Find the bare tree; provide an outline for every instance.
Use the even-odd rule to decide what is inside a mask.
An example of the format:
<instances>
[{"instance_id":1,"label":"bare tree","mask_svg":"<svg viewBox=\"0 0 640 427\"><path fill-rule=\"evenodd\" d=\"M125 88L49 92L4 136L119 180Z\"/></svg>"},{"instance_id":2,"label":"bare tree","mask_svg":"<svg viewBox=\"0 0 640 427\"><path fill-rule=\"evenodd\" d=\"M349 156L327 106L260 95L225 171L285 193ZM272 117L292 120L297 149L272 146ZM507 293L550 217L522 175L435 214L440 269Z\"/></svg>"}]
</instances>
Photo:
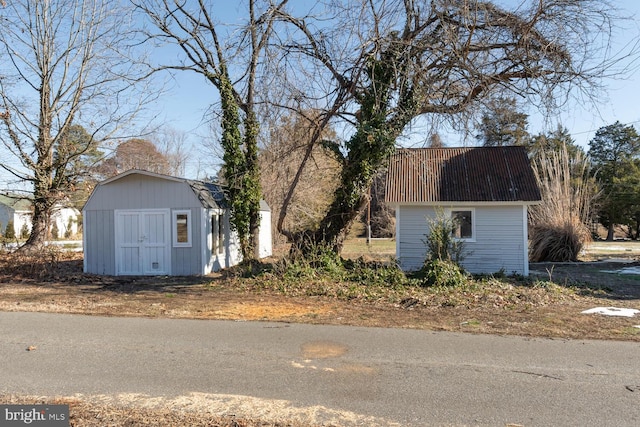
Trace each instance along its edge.
<instances>
[{"instance_id":1,"label":"bare tree","mask_svg":"<svg viewBox=\"0 0 640 427\"><path fill-rule=\"evenodd\" d=\"M189 159L189 154L187 144L187 133L170 127L166 127L161 129L154 134L154 140L157 141L156 145L161 153L168 162L169 166L169 174L176 176L185 176L186 166Z\"/></svg>"},{"instance_id":2,"label":"bare tree","mask_svg":"<svg viewBox=\"0 0 640 427\"><path fill-rule=\"evenodd\" d=\"M279 64L294 64L296 69L282 74L288 77L299 72L299 64L306 64L315 71L313 75L305 74L307 90L298 91L325 103L327 114L336 120L340 117L353 132L343 141L336 141L334 151L342 163L341 184L332 196L334 200L319 227L306 233L304 240L340 251L350 225L366 201L366 192L379 169L385 164L398 138L417 117L442 116L455 123L476 110L486 100L498 94L516 94L541 107L551 108L563 104L575 88L590 96L603 75L616 62L606 56L615 10L608 2L599 0L523 1L510 9L487 1L457 0L417 0L373 1L327 1L322 20L309 15L299 16L281 13L281 19L290 25L288 33L281 35L285 59ZM317 11L322 7L316 3L313 10Z\"/></svg>"},{"instance_id":3,"label":"bare tree","mask_svg":"<svg viewBox=\"0 0 640 427\"><path fill-rule=\"evenodd\" d=\"M43 244L54 207L73 187L78 178L77 169L69 166L95 147L96 137L101 140L119 129L140 110L144 102L136 94L149 98L155 97L155 92L146 90L135 91L137 83L141 82L146 72L139 59L144 56L134 50L135 39L126 5L100 0L17 0L7 3L0 22L0 47L3 58L3 68L0 80L0 101L4 110L1 119L0 142L17 159L17 163L1 163L1 167L18 179L32 184L33 225L30 237L23 248L27 250ZM68 136L76 124L87 130L89 137L75 140L70 145Z\"/></svg>"},{"instance_id":4,"label":"bare tree","mask_svg":"<svg viewBox=\"0 0 640 427\"><path fill-rule=\"evenodd\" d=\"M276 5L268 1L248 0L244 26L233 28L217 21L214 1L202 0L193 3L182 0L135 0L136 6L149 17L158 32L148 34L151 39L163 40L180 48L184 56L180 63L164 64L158 68L196 72L204 76L217 90L220 99L223 157L223 172L231 209L231 224L238 233L244 260L254 258L258 237L260 191L258 154L258 140L260 128L257 113L257 102L256 85L262 56L265 52L272 29L274 13L286 4L288 0L282 0Z\"/></svg>"}]
</instances>

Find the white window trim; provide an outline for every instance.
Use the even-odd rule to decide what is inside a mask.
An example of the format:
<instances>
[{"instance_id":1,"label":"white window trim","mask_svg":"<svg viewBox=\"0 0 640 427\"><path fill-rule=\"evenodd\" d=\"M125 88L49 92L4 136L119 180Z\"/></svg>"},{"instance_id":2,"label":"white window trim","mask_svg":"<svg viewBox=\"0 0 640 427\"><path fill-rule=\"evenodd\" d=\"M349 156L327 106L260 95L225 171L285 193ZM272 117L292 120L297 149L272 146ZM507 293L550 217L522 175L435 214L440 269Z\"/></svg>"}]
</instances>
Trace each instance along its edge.
<instances>
[{"instance_id":1,"label":"white window trim","mask_svg":"<svg viewBox=\"0 0 640 427\"><path fill-rule=\"evenodd\" d=\"M475 208L473 207L459 206L461 207L452 207L445 210L445 213L449 219L454 211L471 211L471 228L472 238L454 238L458 241L469 242L476 242L476 215Z\"/></svg>"},{"instance_id":2,"label":"white window trim","mask_svg":"<svg viewBox=\"0 0 640 427\"><path fill-rule=\"evenodd\" d=\"M172 213L172 224L173 238L172 236L173 243L173 247L192 247L192 218L191 210L173 210ZM187 221L187 242L178 242L177 217L178 215L182 215L186 213Z\"/></svg>"}]
</instances>

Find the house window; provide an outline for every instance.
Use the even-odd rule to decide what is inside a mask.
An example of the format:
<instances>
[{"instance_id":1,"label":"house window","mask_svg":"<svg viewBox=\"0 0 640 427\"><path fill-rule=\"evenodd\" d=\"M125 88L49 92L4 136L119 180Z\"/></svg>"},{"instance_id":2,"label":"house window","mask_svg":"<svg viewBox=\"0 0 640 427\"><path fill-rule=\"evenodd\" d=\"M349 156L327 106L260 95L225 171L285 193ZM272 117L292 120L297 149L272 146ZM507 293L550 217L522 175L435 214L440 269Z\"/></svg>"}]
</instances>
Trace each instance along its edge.
<instances>
[{"instance_id":1,"label":"house window","mask_svg":"<svg viewBox=\"0 0 640 427\"><path fill-rule=\"evenodd\" d=\"M469 209L465 210L451 210L451 217L454 222L454 230L453 234L456 239L467 240L471 240L475 238L474 227L474 211Z\"/></svg>"},{"instance_id":2,"label":"house window","mask_svg":"<svg viewBox=\"0 0 640 427\"><path fill-rule=\"evenodd\" d=\"M192 233L191 220L191 211L187 210L173 211L173 247L192 247L191 237Z\"/></svg>"}]
</instances>

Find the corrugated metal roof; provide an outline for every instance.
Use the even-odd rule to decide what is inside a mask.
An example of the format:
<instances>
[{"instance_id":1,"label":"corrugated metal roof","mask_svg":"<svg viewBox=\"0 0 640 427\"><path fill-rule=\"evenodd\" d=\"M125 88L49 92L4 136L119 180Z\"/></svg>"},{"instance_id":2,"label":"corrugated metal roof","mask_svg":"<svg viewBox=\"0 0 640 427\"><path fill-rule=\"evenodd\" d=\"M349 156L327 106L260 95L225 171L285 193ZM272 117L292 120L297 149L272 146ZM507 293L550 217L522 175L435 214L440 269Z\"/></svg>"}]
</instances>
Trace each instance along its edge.
<instances>
[{"instance_id":1,"label":"corrugated metal roof","mask_svg":"<svg viewBox=\"0 0 640 427\"><path fill-rule=\"evenodd\" d=\"M536 202L541 200L540 193L525 148L520 146L502 147L440 148L399 149L391 158L386 183L386 200L390 203L482 202Z\"/></svg>"}]
</instances>

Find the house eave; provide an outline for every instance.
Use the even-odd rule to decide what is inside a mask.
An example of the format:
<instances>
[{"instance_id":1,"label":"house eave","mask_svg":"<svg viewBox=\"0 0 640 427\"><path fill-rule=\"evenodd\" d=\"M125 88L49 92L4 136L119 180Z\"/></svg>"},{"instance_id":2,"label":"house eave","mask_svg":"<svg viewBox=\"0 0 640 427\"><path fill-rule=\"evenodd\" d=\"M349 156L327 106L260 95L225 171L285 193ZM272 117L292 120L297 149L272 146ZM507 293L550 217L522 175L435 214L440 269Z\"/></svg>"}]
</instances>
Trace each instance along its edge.
<instances>
[{"instance_id":1,"label":"house eave","mask_svg":"<svg viewBox=\"0 0 640 427\"><path fill-rule=\"evenodd\" d=\"M447 206L521 206L526 205L528 206L541 204L541 199L536 201L444 201L432 202L434 201L426 202L401 202L387 201L388 205L393 207L400 206L432 207Z\"/></svg>"}]
</instances>

